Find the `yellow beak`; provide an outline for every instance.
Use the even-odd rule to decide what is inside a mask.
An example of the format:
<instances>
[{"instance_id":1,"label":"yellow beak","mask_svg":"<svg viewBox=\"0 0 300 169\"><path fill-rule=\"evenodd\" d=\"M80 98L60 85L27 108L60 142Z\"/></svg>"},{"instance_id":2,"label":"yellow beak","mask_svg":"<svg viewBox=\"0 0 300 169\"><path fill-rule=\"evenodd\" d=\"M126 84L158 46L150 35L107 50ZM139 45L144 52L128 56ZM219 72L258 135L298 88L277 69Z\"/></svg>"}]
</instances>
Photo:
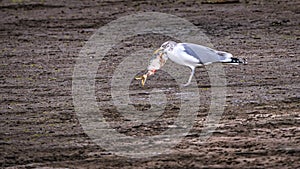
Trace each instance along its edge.
<instances>
[{"instance_id":1,"label":"yellow beak","mask_svg":"<svg viewBox=\"0 0 300 169\"><path fill-rule=\"evenodd\" d=\"M160 48L159 48L153 52L155 53L153 54L156 54L160 51L164 49Z\"/></svg>"}]
</instances>

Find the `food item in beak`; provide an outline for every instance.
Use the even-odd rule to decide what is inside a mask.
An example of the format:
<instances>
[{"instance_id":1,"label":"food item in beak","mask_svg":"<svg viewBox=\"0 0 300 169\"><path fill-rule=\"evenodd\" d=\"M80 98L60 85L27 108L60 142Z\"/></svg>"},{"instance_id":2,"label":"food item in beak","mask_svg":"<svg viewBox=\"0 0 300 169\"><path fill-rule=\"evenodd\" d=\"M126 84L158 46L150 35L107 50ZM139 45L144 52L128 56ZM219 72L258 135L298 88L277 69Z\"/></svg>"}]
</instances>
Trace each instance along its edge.
<instances>
[{"instance_id":1,"label":"food item in beak","mask_svg":"<svg viewBox=\"0 0 300 169\"><path fill-rule=\"evenodd\" d=\"M142 85L143 87L147 79L148 75L148 72L147 74L143 74L145 75L135 77L136 80L141 80Z\"/></svg>"},{"instance_id":2,"label":"food item in beak","mask_svg":"<svg viewBox=\"0 0 300 169\"><path fill-rule=\"evenodd\" d=\"M160 52L155 53L153 57L151 59L149 64L147 68L149 70L159 70L166 62L168 58L167 57L162 51L158 51Z\"/></svg>"},{"instance_id":3,"label":"food item in beak","mask_svg":"<svg viewBox=\"0 0 300 169\"><path fill-rule=\"evenodd\" d=\"M143 87L146 81L148 76L150 76L154 74L156 70L160 69L166 62L168 58L167 57L163 52L164 51L158 50L157 49L154 53L154 55L151 59L149 64L147 68L148 70L149 71L145 74L144 75L135 77L136 80L141 80Z\"/></svg>"}]
</instances>

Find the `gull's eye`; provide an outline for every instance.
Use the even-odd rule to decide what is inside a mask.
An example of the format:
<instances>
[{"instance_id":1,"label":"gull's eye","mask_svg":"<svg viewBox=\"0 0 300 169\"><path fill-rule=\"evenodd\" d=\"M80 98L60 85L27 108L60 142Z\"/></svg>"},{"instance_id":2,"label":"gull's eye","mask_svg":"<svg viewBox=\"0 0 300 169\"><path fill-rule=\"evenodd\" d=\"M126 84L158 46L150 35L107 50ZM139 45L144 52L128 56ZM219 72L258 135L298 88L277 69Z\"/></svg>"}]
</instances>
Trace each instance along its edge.
<instances>
[{"instance_id":1,"label":"gull's eye","mask_svg":"<svg viewBox=\"0 0 300 169\"><path fill-rule=\"evenodd\" d=\"M167 48L171 48L174 47L170 44L167 44L166 47Z\"/></svg>"},{"instance_id":2,"label":"gull's eye","mask_svg":"<svg viewBox=\"0 0 300 169\"><path fill-rule=\"evenodd\" d=\"M169 45L167 42L166 44L162 44L161 46L162 48L166 48L170 46Z\"/></svg>"}]
</instances>

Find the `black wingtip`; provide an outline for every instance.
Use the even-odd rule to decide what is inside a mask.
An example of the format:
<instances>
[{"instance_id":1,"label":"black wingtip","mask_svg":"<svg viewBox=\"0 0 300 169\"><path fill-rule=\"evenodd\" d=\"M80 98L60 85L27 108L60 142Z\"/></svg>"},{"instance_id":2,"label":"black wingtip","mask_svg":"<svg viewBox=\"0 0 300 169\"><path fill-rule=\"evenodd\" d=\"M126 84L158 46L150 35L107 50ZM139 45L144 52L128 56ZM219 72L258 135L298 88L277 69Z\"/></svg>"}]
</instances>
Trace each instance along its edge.
<instances>
[{"instance_id":1,"label":"black wingtip","mask_svg":"<svg viewBox=\"0 0 300 169\"><path fill-rule=\"evenodd\" d=\"M243 64L247 64L247 60L243 58L238 59L240 58L231 58L231 63L238 63Z\"/></svg>"}]
</instances>

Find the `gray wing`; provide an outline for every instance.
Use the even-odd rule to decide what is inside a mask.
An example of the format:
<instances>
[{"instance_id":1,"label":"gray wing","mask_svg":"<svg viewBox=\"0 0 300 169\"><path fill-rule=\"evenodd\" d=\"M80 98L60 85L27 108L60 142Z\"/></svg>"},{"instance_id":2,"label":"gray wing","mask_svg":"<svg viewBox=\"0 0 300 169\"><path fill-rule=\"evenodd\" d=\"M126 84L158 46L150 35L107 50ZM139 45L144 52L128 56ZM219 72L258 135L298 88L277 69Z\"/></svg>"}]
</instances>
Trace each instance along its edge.
<instances>
[{"instance_id":1,"label":"gray wing","mask_svg":"<svg viewBox=\"0 0 300 169\"><path fill-rule=\"evenodd\" d=\"M183 47L185 52L191 56L192 56L198 60L200 64L204 64L216 62L224 62L232 59L230 59L232 55L226 52L218 51L212 49L207 47L195 44L187 43L183 43L181 44Z\"/></svg>"}]
</instances>

